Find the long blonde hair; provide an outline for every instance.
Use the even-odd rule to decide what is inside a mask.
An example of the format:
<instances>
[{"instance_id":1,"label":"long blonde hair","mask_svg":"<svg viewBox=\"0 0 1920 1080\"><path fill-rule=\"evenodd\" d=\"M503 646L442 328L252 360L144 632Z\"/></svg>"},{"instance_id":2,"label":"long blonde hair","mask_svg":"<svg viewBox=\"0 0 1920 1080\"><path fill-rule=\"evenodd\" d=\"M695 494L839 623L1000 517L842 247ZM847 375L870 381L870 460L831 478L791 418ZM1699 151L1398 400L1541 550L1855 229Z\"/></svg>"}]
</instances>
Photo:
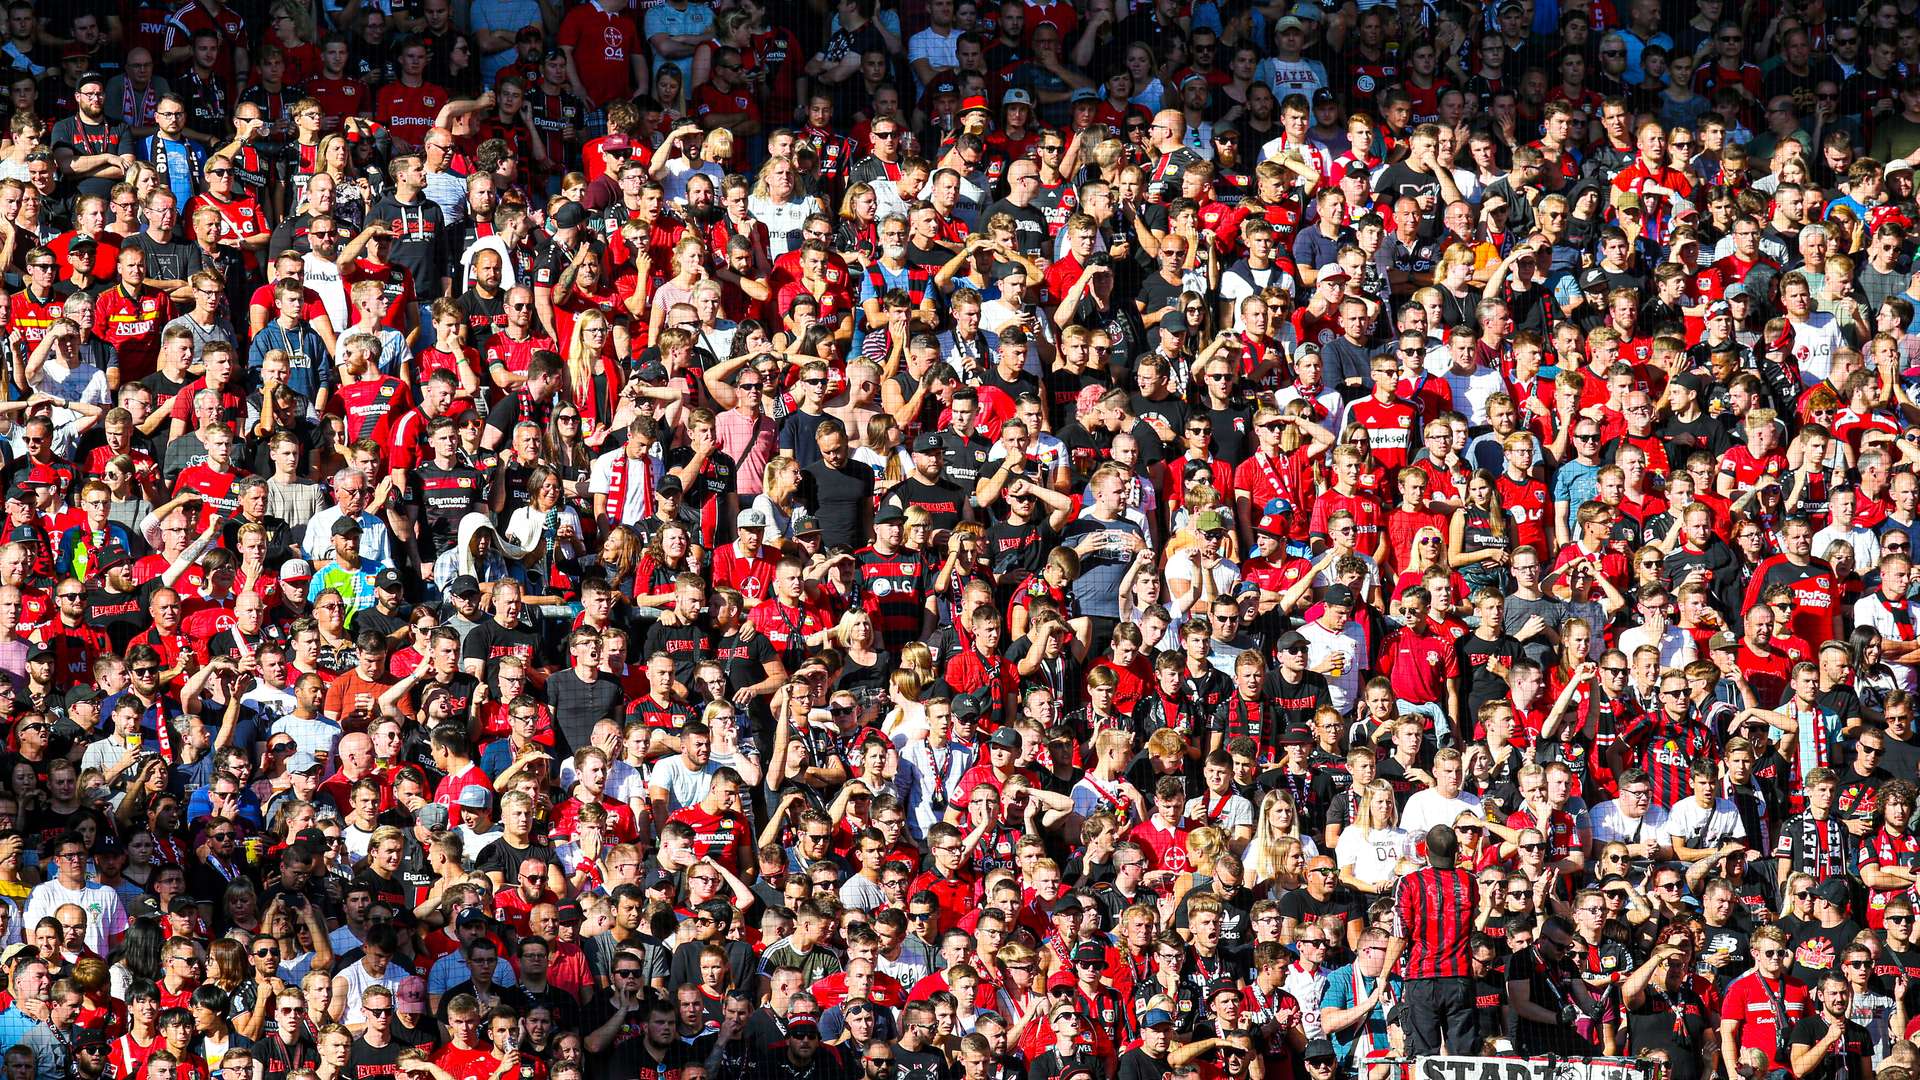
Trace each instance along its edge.
<instances>
[{"instance_id":1,"label":"long blonde hair","mask_svg":"<svg viewBox=\"0 0 1920 1080\"><path fill-rule=\"evenodd\" d=\"M585 330L594 326L603 326L611 333L612 325L605 313L597 308L587 308L575 318L569 337L565 362L569 390L575 401L590 400L594 392L595 378L601 367L602 355L597 350L591 358L584 354L589 348L584 341Z\"/></svg>"},{"instance_id":2,"label":"long blonde hair","mask_svg":"<svg viewBox=\"0 0 1920 1080\"><path fill-rule=\"evenodd\" d=\"M1387 781L1377 779L1365 787L1355 812L1354 827L1364 837L1369 830L1376 829L1396 828L1398 824L1398 809L1393 797L1392 787ZM1373 808L1376 796L1386 794L1386 821L1375 820Z\"/></svg>"},{"instance_id":3,"label":"long blonde hair","mask_svg":"<svg viewBox=\"0 0 1920 1080\"><path fill-rule=\"evenodd\" d=\"M1418 529L1411 540L1405 571L1419 573L1423 578L1427 571L1433 569L1450 569L1446 548L1447 538L1437 526L1427 525ZM1438 554L1424 554L1420 542L1421 538L1430 534L1440 541L1435 550Z\"/></svg>"},{"instance_id":4,"label":"long blonde hair","mask_svg":"<svg viewBox=\"0 0 1920 1080\"><path fill-rule=\"evenodd\" d=\"M1290 793L1284 789L1273 789L1262 800L1256 817L1254 837L1243 853L1243 865L1249 885L1257 885L1270 879L1279 873L1285 851L1281 841L1290 840L1299 843L1300 820L1297 806ZM1283 802L1294 811L1291 828L1285 832L1277 831L1271 824L1272 810Z\"/></svg>"}]
</instances>

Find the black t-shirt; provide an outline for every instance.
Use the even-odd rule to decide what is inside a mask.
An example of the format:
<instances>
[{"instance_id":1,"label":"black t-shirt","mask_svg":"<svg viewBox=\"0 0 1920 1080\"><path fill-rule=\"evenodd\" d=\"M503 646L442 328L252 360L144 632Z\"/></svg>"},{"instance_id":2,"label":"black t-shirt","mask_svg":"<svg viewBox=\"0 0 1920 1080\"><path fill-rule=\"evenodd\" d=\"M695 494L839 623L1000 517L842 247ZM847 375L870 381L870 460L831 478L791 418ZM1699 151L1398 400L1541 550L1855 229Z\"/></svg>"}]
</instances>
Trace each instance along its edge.
<instances>
[{"instance_id":1,"label":"black t-shirt","mask_svg":"<svg viewBox=\"0 0 1920 1080\"><path fill-rule=\"evenodd\" d=\"M1039 574L1051 550L1060 543L1060 536L1042 517L1036 517L1022 526L1000 521L988 527L985 536L988 547L988 558L992 571L1003 578L1010 574L1013 580L1019 580L1023 574Z\"/></svg>"},{"instance_id":2,"label":"black t-shirt","mask_svg":"<svg viewBox=\"0 0 1920 1080\"><path fill-rule=\"evenodd\" d=\"M409 1047L396 1037L390 1037L386 1046L374 1047L363 1036L353 1041L346 1076L351 1080L381 1080L392 1075L400 1053Z\"/></svg>"},{"instance_id":3,"label":"black t-shirt","mask_svg":"<svg viewBox=\"0 0 1920 1080\"><path fill-rule=\"evenodd\" d=\"M140 251L144 257L146 277L151 280L183 281L192 273L199 269L199 261L193 244L155 241L143 232L127 240L122 249L130 248Z\"/></svg>"},{"instance_id":4,"label":"black t-shirt","mask_svg":"<svg viewBox=\"0 0 1920 1080\"><path fill-rule=\"evenodd\" d=\"M468 633L463 642L462 660L479 659L486 663L486 677L491 680L499 659L508 656L517 656L531 663L535 660L537 640L533 633L517 625L510 628L502 627L495 619L487 619Z\"/></svg>"},{"instance_id":5,"label":"black t-shirt","mask_svg":"<svg viewBox=\"0 0 1920 1080\"><path fill-rule=\"evenodd\" d=\"M865 531L863 521L872 502L875 480L872 468L850 461L840 469L831 468L823 461L816 461L803 471L803 500L812 507L821 530L823 546L828 549L839 547L857 548L863 543Z\"/></svg>"},{"instance_id":6,"label":"black t-shirt","mask_svg":"<svg viewBox=\"0 0 1920 1080\"><path fill-rule=\"evenodd\" d=\"M1810 920L1791 933L1792 974L1810 987L1816 987L1823 976L1841 973L1840 955L1860 931L1859 925L1847 919L1833 928L1822 927L1817 921Z\"/></svg>"},{"instance_id":7,"label":"black t-shirt","mask_svg":"<svg viewBox=\"0 0 1920 1080\"><path fill-rule=\"evenodd\" d=\"M725 636L714 644L714 657L724 665L729 688L733 692L766 679L766 668L778 655L765 634L755 632L751 638L743 641L736 635Z\"/></svg>"},{"instance_id":8,"label":"black t-shirt","mask_svg":"<svg viewBox=\"0 0 1920 1080\"><path fill-rule=\"evenodd\" d=\"M1357 896L1347 886L1337 886L1324 900L1316 899L1303 887L1282 894L1279 901L1279 913L1283 919L1290 919L1303 924L1310 921L1319 922L1332 939L1327 963L1332 964L1334 955L1344 955L1347 951L1347 924L1362 913L1362 906Z\"/></svg>"},{"instance_id":9,"label":"black t-shirt","mask_svg":"<svg viewBox=\"0 0 1920 1080\"><path fill-rule=\"evenodd\" d=\"M1121 1056L1115 1080L1164 1080L1171 1070L1166 1060L1150 1057L1142 1049L1137 1048L1128 1051Z\"/></svg>"},{"instance_id":10,"label":"black t-shirt","mask_svg":"<svg viewBox=\"0 0 1920 1080\"><path fill-rule=\"evenodd\" d=\"M1004 198L987 207L978 220L983 222L988 221L996 214L1005 213L1012 218L1015 224L1016 243L1021 252L1028 255L1041 254L1048 245L1050 235L1045 215L1031 204L1027 206L1017 206ZM899 1080L908 1080L903 1075Z\"/></svg>"},{"instance_id":11,"label":"black t-shirt","mask_svg":"<svg viewBox=\"0 0 1920 1080\"><path fill-rule=\"evenodd\" d=\"M551 864L557 861L554 849L547 844L531 843L523 848L515 848L505 836L501 835L480 852L474 861L474 871L482 873L501 871L509 882L517 880L521 863L527 858L535 858Z\"/></svg>"},{"instance_id":12,"label":"black t-shirt","mask_svg":"<svg viewBox=\"0 0 1920 1080\"><path fill-rule=\"evenodd\" d=\"M1211 440L1215 454L1228 463L1237 465L1252 455L1254 444L1251 434L1252 409L1244 404L1222 409L1216 409L1200 405L1198 409L1204 411L1211 427Z\"/></svg>"},{"instance_id":13,"label":"black t-shirt","mask_svg":"<svg viewBox=\"0 0 1920 1080\"><path fill-rule=\"evenodd\" d=\"M1501 658L1510 663L1522 657L1519 643L1504 636L1489 642L1472 633L1461 638L1456 645L1459 668L1467 677L1465 690L1467 698L1465 715L1475 715L1479 705L1509 693L1509 688L1505 679L1493 673L1487 665L1490 660Z\"/></svg>"},{"instance_id":14,"label":"black t-shirt","mask_svg":"<svg viewBox=\"0 0 1920 1080\"><path fill-rule=\"evenodd\" d=\"M666 652L675 662L675 678L683 685L691 685L696 665L708 652L711 636L705 628L696 623L677 622L670 624L663 619L654 622L645 639L644 649L637 655L649 657L658 652Z\"/></svg>"},{"instance_id":15,"label":"black t-shirt","mask_svg":"<svg viewBox=\"0 0 1920 1080\"><path fill-rule=\"evenodd\" d=\"M902 507L920 506L930 514L929 525L934 532L949 530L959 523L968 500L966 493L960 486L944 478L928 484L910 476L896 483L888 494L888 501Z\"/></svg>"},{"instance_id":16,"label":"black t-shirt","mask_svg":"<svg viewBox=\"0 0 1920 1080\"><path fill-rule=\"evenodd\" d=\"M1844 1038L1809 1071L1798 1080L1847 1080L1858 1072L1867 1072L1873 1049L1872 1038L1862 1025L1846 1021ZM1815 1046L1827 1037L1832 1022L1817 1012L1803 1017L1791 1027L1788 1041L1791 1046Z\"/></svg>"}]
</instances>

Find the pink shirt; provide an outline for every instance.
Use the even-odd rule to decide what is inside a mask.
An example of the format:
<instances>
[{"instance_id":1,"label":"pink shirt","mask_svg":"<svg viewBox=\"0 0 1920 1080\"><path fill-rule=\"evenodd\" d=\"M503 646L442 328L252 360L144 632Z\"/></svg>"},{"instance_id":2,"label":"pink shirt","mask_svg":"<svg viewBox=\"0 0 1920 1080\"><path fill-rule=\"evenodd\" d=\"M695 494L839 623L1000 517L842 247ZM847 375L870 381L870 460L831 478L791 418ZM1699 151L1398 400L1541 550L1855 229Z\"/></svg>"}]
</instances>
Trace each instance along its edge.
<instances>
[{"instance_id":1,"label":"pink shirt","mask_svg":"<svg viewBox=\"0 0 1920 1080\"><path fill-rule=\"evenodd\" d=\"M777 450L776 426L762 414L757 422L751 422L737 407L720 413L716 419L716 441L720 449L736 462L736 485L743 502L763 491L763 475L766 464Z\"/></svg>"}]
</instances>

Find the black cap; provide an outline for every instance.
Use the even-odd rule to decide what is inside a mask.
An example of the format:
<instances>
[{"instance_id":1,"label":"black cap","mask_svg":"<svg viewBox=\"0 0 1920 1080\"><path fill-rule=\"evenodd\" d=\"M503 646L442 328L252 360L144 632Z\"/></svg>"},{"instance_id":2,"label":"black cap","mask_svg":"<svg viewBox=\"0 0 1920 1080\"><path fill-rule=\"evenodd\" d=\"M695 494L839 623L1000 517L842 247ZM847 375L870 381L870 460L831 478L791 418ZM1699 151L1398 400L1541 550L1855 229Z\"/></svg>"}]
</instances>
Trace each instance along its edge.
<instances>
[{"instance_id":1,"label":"black cap","mask_svg":"<svg viewBox=\"0 0 1920 1080\"><path fill-rule=\"evenodd\" d=\"M481 592L480 585L476 577L472 575L463 575L456 577L448 586L445 593L449 596L457 596L477 595Z\"/></svg>"},{"instance_id":2,"label":"black cap","mask_svg":"<svg viewBox=\"0 0 1920 1080\"><path fill-rule=\"evenodd\" d=\"M1280 653L1305 649L1308 643L1304 635L1296 631L1291 631L1281 634L1275 644L1275 652Z\"/></svg>"},{"instance_id":3,"label":"black cap","mask_svg":"<svg viewBox=\"0 0 1920 1080\"><path fill-rule=\"evenodd\" d=\"M356 536L362 533L363 529L357 520L351 517L342 516L334 522L331 528L331 535L337 537L352 535Z\"/></svg>"},{"instance_id":4,"label":"black cap","mask_svg":"<svg viewBox=\"0 0 1920 1080\"><path fill-rule=\"evenodd\" d=\"M1355 606L1356 601L1354 593L1349 587L1337 584L1329 587L1323 597L1323 604L1342 606L1350 608Z\"/></svg>"},{"instance_id":5,"label":"black cap","mask_svg":"<svg viewBox=\"0 0 1920 1080\"><path fill-rule=\"evenodd\" d=\"M124 853L125 849L118 836L110 832L102 832L97 838L93 846L92 853L97 856L119 854Z\"/></svg>"},{"instance_id":6,"label":"black cap","mask_svg":"<svg viewBox=\"0 0 1920 1080\"><path fill-rule=\"evenodd\" d=\"M578 203L569 201L554 212L552 219L554 227L558 229L576 228L584 224L587 219L587 214L584 208Z\"/></svg>"},{"instance_id":7,"label":"black cap","mask_svg":"<svg viewBox=\"0 0 1920 1080\"><path fill-rule=\"evenodd\" d=\"M920 453L937 453L944 451L944 445L937 433L927 432L917 436L912 445L913 452Z\"/></svg>"},{"instance_id":8,"label":"black cap","mask_svg":"<svg viewBox=\"0 0 1920 1080\"><path fill-rule=\"evenodd\" d=\"M1324 1060L1337 1058L1337 1054L1332 1042L1327 1037L1317 1037L1307 1041L1302 1052L1302 1058L1306 1060Z\"/></svg>"},{"instance_id":9,"label":"black cap","mask_svg":"<svg viewBox=\"0 0 1920 1080\"><path fill-rule=\"evenodd\" d=\"M1849 885L1845 879L1837 876L1827 878L1813 888L1813 897L1843 908L1849 901L1851 897Z\"/></svg>"},{"instance_id":10,"label":"black cap","mask_svg":"<svg viewBox=\"0 0 1920 1080\"><path fill-rule=\"evenodd\" d=\"M1189 328L1189 324L1181 308L1174 306L1162 318L1158 324L1158 328L1171 332L1186 332Z\"/></svg>"},{"instance_id":11,"label":"black cap","mask_svg":"<svg viewBox=\"0 0 1920 1080\"><path fill-rule=\"evenodd\" d=\"M398 591L404 588L404 584L400 575L394 570L390 568L380 572L376 577L375 582L376 588Z\"/></svg>"},{"instance_id":12,"label":"black cap","mask_svg":"<svg viewBox=\"0 0 1920 1080\"><path fill-rule=\"evenodd\" d=\"M957 718L963 717L975 720L985 712L984 704L980 697L974 694L960 694L951 699L951 711L953 716Z\"/></svg>"},{"instance_id":13,"label":"black cap","mask_svg":"<svg viewBox=\"0 0 1920 1080\"><path fill-rule=\"evenodd\" d=\"M883 503L875 512L873 520L875 524L904 523L906 519L905 509L896 503Z\"/></svg>"},{"instance_id":14,"label":"black cap","mask_svg":"<svg viewBox=\"0 0 1920 1080\"><path fill-rule=\"evenodd\" d=\"M70 709L75 705L87 702L98 702L106 696L94 686L75 686L67 692L65 699L65 705Z\"/></svg>"},{"instance_id":15,"label":"black cap","mask_svg":"<svg viewBox=\"0 0 1920 1080\"><path fill-rule=\"evenodd\" d=\"M1317 106L1325 104L1333 103L1338 99L1330 89L1322 88L1314 92L1312 100L1313 105Z\"/></svg>"},{"instance_id":16,"label":"black cap","mask_svg":"<svg viewBox=\"0 0 1920 1080\"><path fill-rule=\"evenodd\" d=\"M654 491L657 496L678 496L684 494L684 486L677 476L669 474L661 479L655 486Z\"/></svg>"}]
</instances>

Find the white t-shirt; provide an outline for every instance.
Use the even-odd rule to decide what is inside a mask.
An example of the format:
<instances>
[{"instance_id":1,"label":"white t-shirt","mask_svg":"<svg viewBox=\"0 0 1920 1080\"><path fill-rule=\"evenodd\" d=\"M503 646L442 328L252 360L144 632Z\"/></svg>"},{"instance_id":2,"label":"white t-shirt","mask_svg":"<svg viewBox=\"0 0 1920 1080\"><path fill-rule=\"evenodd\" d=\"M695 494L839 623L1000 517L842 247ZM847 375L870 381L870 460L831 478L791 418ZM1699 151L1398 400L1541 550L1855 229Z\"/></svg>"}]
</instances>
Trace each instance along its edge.
<instances>
[{"instance_id":1,"label":"white t-shirt","mask_svg":"<svg viewBox=\"0 0 1920 1080\"><path fill-rule=\"evenodd\" d=\"M1745 839L1746 835L1743 822L1736 807L1729 799L1715 799L1712 807L1702 807L1694 797L1686 797L1672 807L1666 823L1667 835L1685 842L1689 848L1702 849L1716 847L1731 840Z\"/></svg>"},{"instance_id":2,"label":"white t-shirt","mask_svg":"<svg viewBox=\"0 0 1920 1080\"><path fill-rule=\"evenodd\" d=\"M1409 800L1401 816L1401 827L1416 840L1424 836L1431 827L1441 824L1451 825L1462 813L1480 811L1481 798L1464 791L1451 798L1441 795L1436 789L1428 788L1416 792Z\"/></svg>"},{"instance_id":3,"label":"white t-shirt","mask_svg":"<svg viewBox=\"0 0 1920 1080\"><path fill-rule=\"evenodd\" d=\"M26 927L36 926L43 917L53 916L59 907L70 903L80 907L87 915L86 941L89 948L102 957L110 953L112 941L128 929L129 919L118 893L110 887L92 882L87 883L77 890L68 889L55 878L39 884L31 892L23 922Z\"/></svg>"},{"instance_id":4,"label":"white t-shirt","mask_svg":"<svg viewBox=\"0 0 1920 1080\"><path fill-rule=\"evenodd\" d=\"M1299 631L1307 640L1309 670L1323 670L1322 662L1335 654L1343 658L1337 673L1327 676L1331 704L1338 712L1346 713L1358 698L1361 674L1357 659L1364 643L1358 625L1351 621L1338 633L1328 630L1316 619L1304 624Z\"/></svg>"},{"instance_id":5,"label":"white t-shirt","mask_svg":"<svg viewBox=\"0 0 1920 1080\"><path fill-rule=\"evenodd\" d=\"M1834 316L1825 312L1811 312L1806 322L1788 319L1792 335L1791 349L1802 373L1803 380L1809 387L1826 379L1831 371L1833 351L1845 347Z\"/></svg>"},{"instance_id":6,"label":"white t-shirt","mask_svg":"<svg viewBox=\"0 0 1920 1080\"><path fill-rule=\"evenodd\" d=\"M1354 879L1371 884L1384 882L1390 879L1399 860L1411 857L1413 850L1412 838L1406 831L1396 828L1363 830L1358 828L1343 830L1336 847L1336 861L1340 868L1350 871Z\"/></svg>"},{"instance_id":7,"label":"white t-shirt","mask_svg":"<svg viewBox=\"0 0 1920 1080\"><path fill-rule=\"evenodd\" d=\"M1856 600L1853 610L1855 624L1875 627L1888 640L1913 641L1919 635L1920 607L1910 601L1904 602L1898 611L1890 608L1876 591ZM1882 660L1904 688L1911 692L1915 688L1914 666Z\"/></svg>"},{"instance_id":8,"label":"white t-shirt","mask_svg":"<svg viewBox=\"0 0 1920 1080\"><path fill-rule=\"evenodd\" d=\"M1593 839L1597 843L1611 842L1663 844L1669 839L1668 811L1656 805L1650 805L1642 819L1631 819L1623 812L1618 800L1611 800L1594 807L1591 814Z\"/></svg>"}]
</instances>

